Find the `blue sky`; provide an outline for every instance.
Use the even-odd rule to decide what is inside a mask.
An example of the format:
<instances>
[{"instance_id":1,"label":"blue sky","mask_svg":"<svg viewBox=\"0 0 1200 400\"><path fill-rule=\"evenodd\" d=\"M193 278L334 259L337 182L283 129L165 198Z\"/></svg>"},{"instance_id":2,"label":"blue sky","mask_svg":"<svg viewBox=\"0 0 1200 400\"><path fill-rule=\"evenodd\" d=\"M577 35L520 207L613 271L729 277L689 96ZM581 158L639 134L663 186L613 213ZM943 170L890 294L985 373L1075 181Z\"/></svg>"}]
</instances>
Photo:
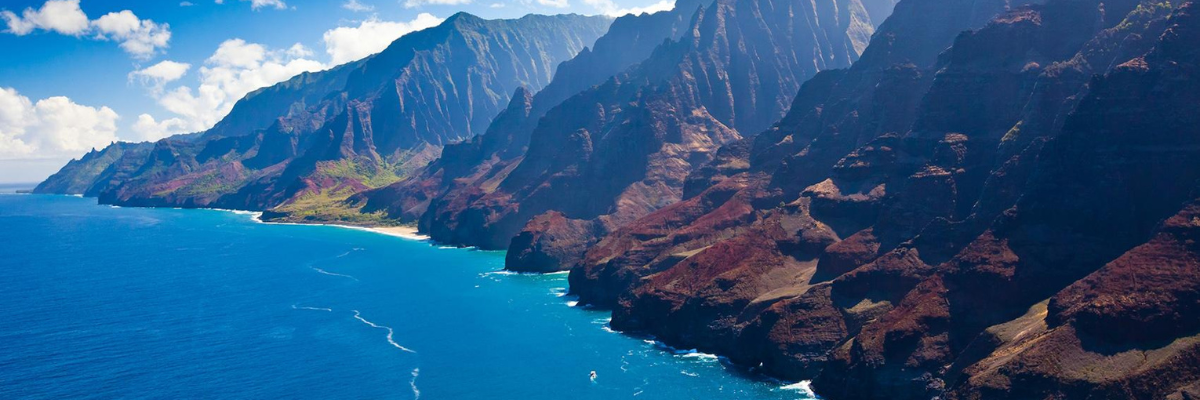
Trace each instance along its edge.
<instances>
[{"instance_id":1,"label":"blue sky","mask_svg":"<svg viewBox=\"0 0 1200 400\"><path fill-rule=\"evenodd\" d=\"M550 14L567 13L620 15L624 13L670 8L671 0L189 0L184 1L6 0L0 4L0 45L6 56L0 59L0 182L31 182L43 179L72 158L116 140L132 141L153 140L172 134L203 130L214 124L246 92L281 81L302 71L323 69L377 52L401 34L433 25L456 12L465 11L486 18L515 18L529 13Z\"/></svg>"}]
</instances>

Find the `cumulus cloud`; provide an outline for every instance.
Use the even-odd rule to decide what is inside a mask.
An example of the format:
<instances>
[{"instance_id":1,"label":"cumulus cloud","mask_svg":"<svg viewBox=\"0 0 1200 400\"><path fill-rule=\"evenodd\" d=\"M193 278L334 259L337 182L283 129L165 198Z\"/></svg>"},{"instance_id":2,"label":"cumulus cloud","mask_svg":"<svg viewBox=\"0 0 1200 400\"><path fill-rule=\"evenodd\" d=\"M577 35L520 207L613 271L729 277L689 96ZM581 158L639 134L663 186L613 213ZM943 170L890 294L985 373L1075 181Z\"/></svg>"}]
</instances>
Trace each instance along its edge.
<instances>
[{"instance_id":1,"label":"cumulus cloud","mask_svg":"<svg viewBox=\"0 0 1200 400\"><path fill-rule=\"evenodd\" d=\"M130 80L139 80L142 84L154 89L155 92L160 92L166 84L177 80L185 76L191 66L190 64L177 62L169 60L165 60L149 67L131 72L129 75Z\"/></svg>"},{"instance_id":2,"label":"cumulus cloud","mask_svg":"<svg viewBox=\"0 0 1200 400\"><path fill-rule=\"evenodd\" d=\"M327 68L327 64L312 59L313 51L299 44L283 49L271 49L261 44L248 42L241 39L230 39L222 43L199 69L200 83L196 86L178 86L168 89L163 88L166 83L177 80L186 74L190 66L182 63L166 61L131 74L131 79L138 79L151 88L150 92L160 106L174 115L161 121L148 114L140 115L132 127L140 139L151 140L179 133L200 131L210 128L230 111L235 103L251 91L276 84L303 72L319 71Z\"/></svg>"},{"instance_id":3,"label":"cumulus cloud","mask_svg":"<svg viewBox=\"0 0 1200 400\"><path fill-rule=\"evenodd\" d=\"M0 88L0 160L19 160L74 157L93 148L104 147L116 140L116 122L120 117L109 107L96 108L77 104L67 97L57 96L39 100L35 103L12 88Z\"/></svg>"},{"instance_id":4,"label":"cumulus cloud","mask_svg":"<svg viewBox=\"0 0 1200 400\"><path fill-rule=\"evenodd\" d=\"M472 0L406 0L403 5L407 8L414 8L426 5L463 5L471 3Z\"/></svg>"},{"instance_id":5,"label":"cumulus cloud","mask_svg":"<svg viewBox=\"0 0 1200 400\"><path fill-rule=\"evenodd\" d=\"M342 8L356 12L366 12L373 11L374 7L371 5L361 3L357 0L350 0L342 4Z\"/></svg>"},{"instance_id":6,"label":"cumulus cloud","mask_svg":"<svg viewBox=\"0 0 1200 400\"><path fill-rule=\"evenodd\" d=\"M190 125L188 122L180 118L172 118L161 121L157 121L154 117L148 114L140 114L138 119L132 126L132 130L134 135L131 139L138 141L155 141L179 133L187 132Z\"/></svg>"},{"instance_id":7,"label":"cumulus cloud","mask_svg":"<svg viewBox=\"0 0 1200 400\"><path fill-rule=\"evenodd\" d=\"M98 40L111 40L119 43L120 47L129 54L138 59L148 59L160 49L167 47L171 37L168 24L159 24L151 20L142 20L129 10L109 13L95 20L89 21L88 16L79 8L79 0L49 0L38 9L26 8L20 16L8 10L0 11L0 16L8 25L6 32L20 36L39 30L80 37L85 35Z\"/></svg>"},{"instance_id":8,"label":"cumulus cloud","mask_svg":"<svg viewBox=\"0 0 1200 400\"><path fill-rule=\"evenodd\" d=\"M546 6L560 8L565 8L569 6L568 0L536 0L537 3L541 5Z\"/></svg>"},{"instance_id":9,"label":"cumulus cloud","mask_svg":"<svg viewBox=\"0 0 1200 400\"><path fill-rule=\"evenodd\" d=\"M282 0L241 0L244 1L250 1L252 10L258 10L262 8L268 7L272 7L276 9L287 9L287 4ZM217 4L222 4L222 1L218 1Z\"/></svg>"},{"instance_id":10,"label":"cumulus cloud","mask_svg":"<svg viewBox=\"0 0 1200 400\"><path fill-rule=\"evenodd\" d=\"M189 1L183 1L178 4L182 7L189 7L195 5Z\"/></svg>"},{"instance_id":11,"label":"cumulus cloud","mask_svg":"<svg viewBox=\"0 0 1200 400\"><path fill-rule=\"evenodd\" d=\"M589 5L603 14L613 17L617 17L629 14L639 15L645 13L657 13L655 12L670 10L674 8L674 2L670 0L663 0L645 7L640 7L622 8L618 6L611 0L583 0L585 4Z\"/></svg>"},{"instance_id":12,"label":"cumulus cloud","mask_svg":"<svg viewBox=\"0 0 1200 400\"><path fill-rule=\"evenodd\" d=\"M392 42L405 34L435 26L444 20L428 13L421 13L411 21L403 22L382 21L373 17L360 23L357 27L340 27L324 32L323 39L326 50L330 57L332 66L360 59L383 50Z\"/></svg>"},{"instance_id":13,"label":"cumulus cloud","mask_svg":"<svg viewBox=\"0 0 1200 400\"><path fill-rule=\"evenodd\" d=\"M49 0L38 9L26 8L20 16L9 10L0 11L0 18L4 19L8 26L7 32L17 35L26 35L37 29L55 32L66 35L78 36L86 33L89 27L88 16L80 9L79 0Z\"/></svg>"},{"instance_id":14,"label":"cumulus cloud","mask_svg":"<svg viewBox=\"0 0 1200 400\"><path fill-rule=\"evenodd\" d=\"M168 23L158 24L151 20L142 20L129 10L109 13L92 22L93 27L97 30L98 37L119 42L122 49L137 58L147 59L154 55L158 49L167 47L171 37Z\"/></svg>"}]
</instances>

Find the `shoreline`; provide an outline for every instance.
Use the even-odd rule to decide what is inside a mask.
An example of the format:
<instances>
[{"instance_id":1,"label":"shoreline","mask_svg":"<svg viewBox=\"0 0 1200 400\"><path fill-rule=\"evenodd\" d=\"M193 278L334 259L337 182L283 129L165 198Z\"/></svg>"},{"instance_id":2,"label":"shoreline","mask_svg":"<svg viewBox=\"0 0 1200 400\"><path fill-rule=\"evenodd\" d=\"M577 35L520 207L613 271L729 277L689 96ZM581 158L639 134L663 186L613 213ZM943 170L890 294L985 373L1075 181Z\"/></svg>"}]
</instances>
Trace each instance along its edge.
<instances>
[{"instance_id":1,"label":"shoreline","mask_svg":"<svg viewBox=\"0 0 1200 400\"><path fill-rule=\"evenodd\" d=\"M228 212L240 215L249 215L253 221L258 223L278 225L315 226L324 226L363 231L389 236L418 241L430 241L431 237L427 235L418 234L418 229L414 226L406 226L402 225L392 226L365 226L315 222L309 223L264 221L262 218L263 211L255 211L215 208L196 208L198 209Z\"/></svg>"},{"instance_id":2,"label":"shoreline","mask_svg":"<svg viewBox=\"0 0 1200 400\"><path fill-rule=\"evenodd\" d=\"M362 226L331 223L321 223L317 222L311 223L281 222L263 221L261 218L263 212L249 212L252 216L252 219L259 223L279 225L316 226L324 226L369 232L389 236L418 241L430 241L431 237L424 235L418 233L418 228L411 226ZM247 212L238 210L220 210L242 214Z\"/></svg>"},{"instance_id":3,"label":"shoreline","mask_svg":"<svg viewBox=\"0 0 1200 400\"><path fill-rule=\"evenodd\" d=\"M411 226L366 226L344 225L340 223L306 222L281 222L263 221L263 211L240 210L216 208L184 208L174 207L174 209L194 209L219 211L241 215L248 215L252 221L260 223L269 223L271 225L320 226L334 227L387 235L392 237L432 243L432 239L426 235L418 233L418 228ZM708 353L692 348L679 348L652 336L612 329L605 324L603 329L607 332L626 336L626 338L640 340L660 351L680 357L710 358L727 363L729 359L720 353ZM790 381L749 368L747 371L759 377L777 384L776 389L783 390L791 390L809 398L820 399L811 387L812 380ZM558 271L551 273L521 273L506 269L500 269L486 274L539 276L544 275L550 276L568 274L570 270ZM565 300L571 308L576 308L575 300ZM109 207L120 208L120 205L109 204ZM610 312L611 321L611 310L595 309L594 310ZM570 294L562 293L558 297ZM583 309L590 308L584 304Z\"/></svg>"}]
</instances>

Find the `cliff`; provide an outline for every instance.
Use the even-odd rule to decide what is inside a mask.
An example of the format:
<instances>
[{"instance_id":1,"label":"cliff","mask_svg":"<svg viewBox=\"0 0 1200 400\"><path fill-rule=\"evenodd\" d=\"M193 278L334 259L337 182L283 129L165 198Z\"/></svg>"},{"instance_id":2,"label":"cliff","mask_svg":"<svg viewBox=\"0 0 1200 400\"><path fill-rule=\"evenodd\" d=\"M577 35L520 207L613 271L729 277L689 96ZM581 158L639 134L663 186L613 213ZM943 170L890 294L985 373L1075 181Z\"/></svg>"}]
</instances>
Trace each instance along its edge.
<instances>
[{"instance_id":1,"label":"cliff","mask_svg":"<svg viewBox=\"0 0 1200 400\"><path fill-rule=\"evenodd\" d=\"M849 66L856 58L875 28L861 2L849 1L818 3L816 8L789 1L718 1L691 7L692 13L681 7L662 17L677 26L657 34L678 34L646 48L647 58L609 78L594 74L598 84L569 97L542 113L537 96L527 103L513 103L511 118L500 117L478 142L479 150L448 149L442 158L446 166L488 160L461 173L444 167L419 184L401 183L366 200L369 209L386 209L390 216L418 219L422 230L441 242L509 250L507 268L526 271L562 270L580 258L583 250L619 225L680 200L686 175L711 160L721 146L761 131L783 115L801 82L823 69ZM618 32L619 20L609 34L616 40L634 35ZM600 39L595 53L608 52ZM489 143L509 143L517 145L489 147Z\"/></svg>"},{"instance_id":2,"label":"cliff","mask_svg":"<svg viewBox=\"0 0 1200 400\"><path fill-rule=\"evenodd\" d=\"M136 172L110 185L100 185L92 191L102 202L125 205L154 206L213 207L276 211L272 214L297 219L357 220L375 218L341 206L339 201L355 193L393 183L435 159L444 145L479 134L505 106L516 87L540 88L550 83L555 66L582 51L606 30L611 20L601 17L531 15L515 20L485 20L460 12L433 28L403 36L379 54L323 72L303 74L285 82L253 92L235 105L234 110L211 130L193 135L176 136L159 141ZM74 170L103 170L110 158L91 158L90 167L65 169L56 180L88 181L88 177L72 174ZM47 184L42 192L57 191Z\"/></svg>"},{"instance_id":3,"label":"cliff","mask_svg":"<svg viewBox=\"0 0 1200 400\"><path fill-rule=\"evenodd\" d=\"M823 72L804 84L786 117L766 132L722 149L723 156L689 176L685 199L627 224L594 245L571 271L571 290L585 302L613 308L613 328L651 333L674 344L727 354L735 361L794 379L814 379L814 387L825 398L1161 398L1195 392L1194 327L1178 321L1195 317L1189 292L1194 268L1184 227L1193 193L1193 114L1184 111L1195 94L1190 73L1195 67L1192 6L1131 2L1051 1L1043 5L905 0L882 26L859 61L847 70ZM1134 275L1150 280L1142 285L1128 282Z\"/></svg>"}]
</instances>

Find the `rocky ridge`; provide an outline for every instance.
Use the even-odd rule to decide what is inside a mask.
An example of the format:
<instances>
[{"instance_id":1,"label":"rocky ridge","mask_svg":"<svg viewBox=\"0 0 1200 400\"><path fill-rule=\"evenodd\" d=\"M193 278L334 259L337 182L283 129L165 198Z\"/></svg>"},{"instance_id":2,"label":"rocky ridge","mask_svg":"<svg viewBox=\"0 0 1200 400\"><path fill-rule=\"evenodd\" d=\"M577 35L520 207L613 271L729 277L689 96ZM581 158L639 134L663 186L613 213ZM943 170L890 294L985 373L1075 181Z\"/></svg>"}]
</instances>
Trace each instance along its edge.
<instances>
[{"instance_id":1,"label":"rocky ridge","mask_svg":"<svg viewBox=\"0 0 1200 400\"><path fill-rule=\"evenodd\" d=\"M486 20L460 12L436 27L403 36L379 54L323 72L300 75L290 80L252 93L235 105L234 110L210 131L168 138L152 144L146 157L136 171L118 180L101 178L89 193L106 203L142 206L214 207L272 211L271 216L302 220L315 219L349 222L372 217L341 206L341 199L371 188L384 186L405 177L437 157L443 145L470 137L483 130L508 101L508 95L519 87L541 88L550 82L555 65L578 54L606 30L611 20L601 17L531 15L517 20ZM87 180L73 176L74 169L66 169L48 181ZM46 185L37 190L51 193L62 188ZM103 170L108 166L98 162L87 170Z\"/></svg>"}]
</instances>

